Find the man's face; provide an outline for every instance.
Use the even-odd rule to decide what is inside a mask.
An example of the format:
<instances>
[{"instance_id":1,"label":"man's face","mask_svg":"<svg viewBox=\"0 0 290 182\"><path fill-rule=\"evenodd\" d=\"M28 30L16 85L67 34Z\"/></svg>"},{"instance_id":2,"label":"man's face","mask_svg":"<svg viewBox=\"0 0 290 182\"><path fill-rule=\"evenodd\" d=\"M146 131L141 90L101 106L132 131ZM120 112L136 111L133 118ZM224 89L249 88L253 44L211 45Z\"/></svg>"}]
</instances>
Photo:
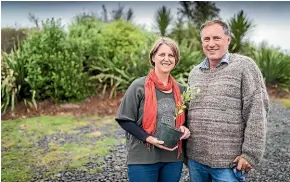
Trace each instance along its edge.
<instances>
[{"instance_id":1,"label":"man's face","mask_svg":"<svg viewBox=\"0 0 290 182\"><path fill-rule=\"evenodd\" d=\"M230 36L226 35L225 34L223 29L221 25L217 24L213 24L205 27L204 28L201 33L202 43L203 50L205 55L207 56L210 61L220 61L226 52L227 52L229 44L230 44Z\"/></svg>"}]
</instances>

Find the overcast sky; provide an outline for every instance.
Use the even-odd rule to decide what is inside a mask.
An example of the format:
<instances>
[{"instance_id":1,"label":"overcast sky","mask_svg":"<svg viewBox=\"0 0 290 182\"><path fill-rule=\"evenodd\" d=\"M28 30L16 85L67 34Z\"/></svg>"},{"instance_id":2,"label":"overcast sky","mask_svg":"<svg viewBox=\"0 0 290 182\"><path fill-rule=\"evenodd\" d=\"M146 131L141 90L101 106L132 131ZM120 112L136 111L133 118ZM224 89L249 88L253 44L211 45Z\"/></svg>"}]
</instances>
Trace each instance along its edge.
<instances>
[{"instance_id":1,"label":"overcast sky","mask_svg":"<svg viewBox=\"0 0 290 182\"><path fill-rule=\"evenodd\" d=\"M253 2L249 1L242 2L242 1L237 2L233 1L231 2L217 1L216 4L219 9L220 7L220 15L222 19L227 20L242 9L251 20L257 25L248 37L254 42L259 43L264 40L274 46L279 46L283 49L290 51L290 1L271 2L269 1L264 2L260 1ZM16 27L31 26L32 24L28 19L28 14L31 13L42 20L53 17L62 19L63 24L67 24L71 22L72 18L76 15L83 12L96 12L100 15L102 4L106 5L108 12L118 7L118 2L110 1L105 2L97 1L99 2L89 1L84 2L76 1L52 1L26 2L22 1L16 2L15 1L5 2L1 1L1 27L11 26ZM176 15L177 10L180 6L177 1L127 1L123 1L119 3L125 6L125 10L132 8L134 12L134 22L141 25L145 25L149 30L152 26L154 21L154 15L157 9L163 5L165 5L171 9L172 14Z\"/></svg>"}]
</instances>

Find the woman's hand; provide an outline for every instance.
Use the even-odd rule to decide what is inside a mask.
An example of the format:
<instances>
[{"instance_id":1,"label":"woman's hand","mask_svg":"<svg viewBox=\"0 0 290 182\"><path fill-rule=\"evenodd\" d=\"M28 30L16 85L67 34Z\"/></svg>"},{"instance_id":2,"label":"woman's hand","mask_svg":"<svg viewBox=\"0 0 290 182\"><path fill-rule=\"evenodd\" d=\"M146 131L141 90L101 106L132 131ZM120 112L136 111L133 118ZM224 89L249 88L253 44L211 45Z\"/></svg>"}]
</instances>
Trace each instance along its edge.
<instances>
[{"instance_id":1,"label":"woman's hand","mask_svg":"<svg viewBox=\"0 0 290 182\"><path fill-rule=\"evenodd\" d=\"M146 138L146 142L147 142L162 149L170 151L173 151L179 147L177 146L173 147L175 148L170 148L166 147L162 144L164 144L164 141L158 140L157 138L150 136Z\"/></svg>"},{"instance_id":2,"label":"woman's hand","mask_svg":"<svg viewBox=\"0 0 290 182\"><path fill-rule=\"evenodd\" d=\"M182 137L181 136L180 140L189 138L190 134L190 133L189 129L184 126L181 126L180 129L180 131L184 133Z\"/></svg>"}]
</instances>

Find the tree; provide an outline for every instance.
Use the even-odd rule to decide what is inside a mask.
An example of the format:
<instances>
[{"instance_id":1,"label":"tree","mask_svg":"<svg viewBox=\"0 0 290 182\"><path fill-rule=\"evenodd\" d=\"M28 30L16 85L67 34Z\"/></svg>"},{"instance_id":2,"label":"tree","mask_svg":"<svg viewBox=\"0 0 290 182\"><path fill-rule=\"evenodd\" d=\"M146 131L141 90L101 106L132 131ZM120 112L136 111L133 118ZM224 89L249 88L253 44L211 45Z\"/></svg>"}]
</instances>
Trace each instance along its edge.
<instances>
[{"instance_id":1,"label":"tree","mask_svg":"<svg viewBox=\"0 0 290 182\"><path fill-rule=\"evenodd\" d=\"M118 7L118 8L114 10L112 10L111 14L112 18L112 22L113 21L121 19L124 19L126 21L132 21L133 19L133 17L134 13L132 9L130 7L129 9L126 14L125 12L124 14L124 6L121 6L119 2Z\"/></svg>"},{"instance_id":2,"label":"tree","mask_svg":"<svg viewBox=\"0 0 290 182\"><path fill-rule=\"evenodd\" d=\"M105 6L106 5L102 5L102 10L103 10L102 14L103 18L102 17L103 22L108 22L108 15L107 10Z\"/></svg>"},{"instance_id":3,"label":"tree","mask_svg":"<svg viewBox=\"0 0 290 182\"><path fill-rule=\"evenodd\" d=\"M171 10L167 8L165 7L167 6L163 6L159 8L158 9L155 15L155 19L158 30L161 36L165 36L167 35L167 31L166 33L168 27L172 21L173 19L171 14Z\"/></svg>"},{"instance_id":4,"label":"tree","mask_svg":"<svg viewBox=\"0 0 290 182\"><path fill-rule=\"evenodd\" d=\"M128 22L133 20L133 17L134 13L132 9L133 8L129 8L129 10L127 12L126 21L128 21Z\"/></svg>"},{"instance_id":5,"label":"tree","mask_svg":"<svg viewBox=\"0 0 290 182\"><path fill-rule=\"evenodd\" d=\"M195 25L199 27L200 26L206 21L211 20L215 18L219 18L219 15L220 9L216 7L215 3L213 2L205 1L198 1L188 2L190 1L184 2L182 1L180 2L181 8L178 8L178 12L180 13L185 17L191 22L195 24Z\"/></svg>"},{"instance_id":6,"label":"tree","mask_svg":"<svg viewBox=\"0 0 290 182\"><path fill-rule=\"evenodd\" d=\"M191 21L193 18L193 9L192 11L193 2L191 1L180 1L179 3L181 6L181 8L178 8L178 14L182 14L181 15L182 20L185 16L187 19L187 20Z\"/></svg>"},{"instance_id":7,"label":"tree","mask_svg":"<svg viewBox=\"0 0 290 182\"><path fill-rule=\"evenodd\" d=\"M39 28L39 18L34 15L35 14L29 13L28 18L30 22L34 23L37 28Z\"/></svg>"},{"instance_id":8,"label":"tree","mask_svg":"<svg viewBox=\"0 0 290 182\"><path fill-rule=\"evenodd\" d=\"M112 15L112 19L114 20L118 20L122 18L124 13L123 14L124 6L121 6L119 2L118 4L118 8L114 10L112 10L111 15Z\"/></svg>"},{"instance_id":9,"label":"tree","mask_svg":"<svg viewBox=\"0 0 290 182\"><path fill-rule=\"evenodd\" d=\"M7 53L9 53L13 50L17 50L21 42L26 39L27 35L27 32L30 30L27 28L13 28L7 27L5 28L1 28L1 50L2 50Z\"/></svg>"},{"instance_id":10,"label":"tree","mask_svg":"<svg viewBox=\"0 0 290 182\"><path fill-rule=\"evenodd\" d=\"M75 22L78 24L89 24L89 22L95 21L99 21L102 19L99 17L94 13L93 12L89 13L84 12L82 13L81 13L77 15L72 19L74 19L74 23Z\"/></svg>"},{"instance_id":11,"label":"tree","mask_svg":"<svg viewBox=\"0 0 290 182\"><path fill-rule=\"evenodd\" d=\"M184 26L184 22L182 18L183 17L178 17L176 21L174 22L172 30L170 36L171 37L175 40L176 40L178 44L182 44L181 43L184 38L184 30L185 32Z\"/></svg>"},{"instance_id":12,"label":"tree","mask_svg":"<svg viewBox=\"0 0 290 182\"><path fill-rule=\"evenodd\" d=\"M215 3L213 2L205 1L207 2L199 1L195 1L194 3L195 7L193 13L193 21L198 25L196 26L200 26L205 22L209 20L211 20L215 18L219 18L219 15L220 9L216 7Z\"/></svg>"},{"instance_id":13,"label":"tree","mask_svg":"<svg viewBox=\"0 0 290 182\"><path fill-rule=\"evenodd\" d=\"M232 40L229 48L231 52L240 52L243 46L243 40L245 36L251 29L255 27L255 26L253 23L253 21L246 17L243 10L241 10L231 18L230 19L228 22L230 28L232 33Z\"/></svg>"},{"instance_id":14,"label":"tree","mask_svg":"<svg viewBox=\"0 0 290 182\"><path fill-rule=\"evenodd\" d=\"M133 10L130 7L129 9L125 14L124 10L124 6L121 6L119 2L117 9L113 9L110 14L109 16L108 11L105 5L102 5L102 11L99 15L97 12L84 12L79 14L74 17L74 22L78 24L80 23L83 24L88 25L88 27L91 27L91 22L96 22L96 21L100 22L107 23L118 20L122 19L129 22L133 20L134 14Z\"/></svg>"}]
</instances>

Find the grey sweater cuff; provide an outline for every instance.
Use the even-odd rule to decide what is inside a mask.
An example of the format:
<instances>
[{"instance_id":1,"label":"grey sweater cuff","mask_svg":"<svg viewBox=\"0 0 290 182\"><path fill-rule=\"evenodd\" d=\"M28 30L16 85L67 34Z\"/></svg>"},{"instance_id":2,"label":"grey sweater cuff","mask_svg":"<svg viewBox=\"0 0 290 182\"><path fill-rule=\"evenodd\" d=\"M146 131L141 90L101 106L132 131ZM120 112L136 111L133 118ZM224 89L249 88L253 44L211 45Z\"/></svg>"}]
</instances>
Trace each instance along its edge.
<instances>
[{"instance_id":1,"label":"grey sweater cuff","mask_svg":"<svg viewBox=\"0 0 290 182\"><path fill-rule=\"evenodd\" d=\"M258 164L259 161L256 160L252 157L251 157L248 155L244 153L240 156L242 157L246 160L247 160L250 165L254 168L255 165Z\"/></svg>"}]
</instances>

